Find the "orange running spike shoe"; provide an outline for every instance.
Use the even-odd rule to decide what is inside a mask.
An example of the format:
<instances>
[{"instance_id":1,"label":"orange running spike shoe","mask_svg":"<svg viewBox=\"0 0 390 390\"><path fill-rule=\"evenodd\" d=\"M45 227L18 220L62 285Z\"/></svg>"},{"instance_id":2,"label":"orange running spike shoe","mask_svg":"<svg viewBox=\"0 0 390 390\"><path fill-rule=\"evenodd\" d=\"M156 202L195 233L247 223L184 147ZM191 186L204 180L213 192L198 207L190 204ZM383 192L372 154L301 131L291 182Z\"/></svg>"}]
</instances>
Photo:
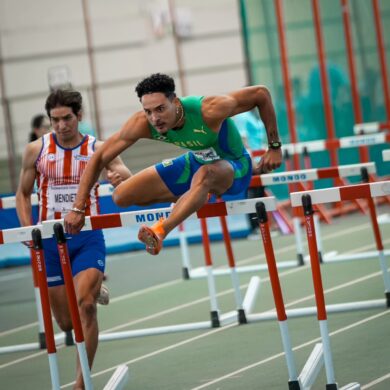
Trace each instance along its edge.
<instances>
[{"instance_id":1,"label":"orange running spike shoe","mask_svg":"<svg viewBox=\"0 0 390 390\"><path fill-rule=\"evenodd\" d=\"M162 248L162 244L164 233L164 229L162 225L164 219L162 218L151 227L145 226L147 225L142 225L138 233L138 239L146 245L146 251L152 255L156 255L160 252Z\"/></svg>"}]
</instances>

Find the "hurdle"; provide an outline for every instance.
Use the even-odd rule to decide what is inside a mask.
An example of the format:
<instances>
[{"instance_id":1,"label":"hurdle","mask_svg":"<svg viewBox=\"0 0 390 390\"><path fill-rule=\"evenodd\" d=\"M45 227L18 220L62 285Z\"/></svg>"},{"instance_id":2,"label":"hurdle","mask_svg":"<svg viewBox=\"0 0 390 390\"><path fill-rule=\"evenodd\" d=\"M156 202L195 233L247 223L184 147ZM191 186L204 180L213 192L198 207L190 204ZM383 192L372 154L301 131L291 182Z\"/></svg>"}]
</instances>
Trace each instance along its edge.
<instances>
[{"instance_id":1,"label":"hurdle","mask_svg":"<svg viewBox=\"0 0 390 390\"><path fill-rule=\"evenodd\" d=\"M385 289L386 306L390 308L390 279L383 251L383 245L381 235L377 221L373 198L379 196L384 196L390 193L390 181L382 181L384 182L370 183L329 189L300 192L291 194L291 199L293 207L303 207L304 212L308 244L309 244L310 258L317 308L317 313L324 352L324 358L327 381L327 389L337 389L337 383L335 382L332 358L327 321L327 310L323 291L320 264L317 252L315 229L313 221L313 204L350 200L356 198L363 198L367 199L373 226L374 236L379 254L380 265L382 273ZM348 386L358 386L358 384L352 384Z\"/></svg>"},{"instance_id":2,"label":"hurdle","mask_svg":"<svg viewBox=\"0 0 390 390\"><path fill-rule=\"evenodd\" d=\"M327 321L327 313L336 313L379 308L386 309L390 307L390 280L383 251L383 246L380 231L378 226L373 198L379 196L384 196L390 194L390 181L369 183L336 188L291 193L291 202L293 207L303 207L305 222L316 301L316 307L289 310L285 311L277 270L267 218L259 202L257 206L258 220L269 269L276 310L268 313L252 314L247 316L248 323L278 319L282 335L282 340L287 362L289 377L292 382L290 389L310 388L324 363L327 382L327 389L337 390L338 386L335 379ZM373 222L374 235L380 259L380 266L385 288L385 299L345 303L330 305L325 305L315 228L312 204L350 200L356 197L367 199L369 203L370 215ZM314 348L299 377L297 376L291 350L286 322L287 318L301 317L310 315L317 315L321 335L322 343ZM341 388L345 390L360 389L360 385L356 383L351 383Z\"/></svg>"},{"instance_id":3,"label":"hurdle","mask_svg":"<svg viewBox=\"0 0 390 390\"><path fill-rule=\"evenodd\" d=\"M38 342L41 350L46 348L46 341L44 331L44 326L41 302L40 301L40 294L37 279L37 271L35 265L35 250L30 249L31 266L33 279L34 297L37 314L38 324ZM16 200L15 196L0 197L0 210L15 209L16 207ZM64 343L69 346L73 345L74 343L72 332L65 332L64 336L61 334L55 335L56 343ZM105 184L103 185L99 185L98 190L99 197L111 196L114 188L111 184ZM38 197L36 193L31 195L31 206L38 206ZM25 344L22 350L36 350L36 343L30 343L29 345Z\"/></svg>"},{"instance_id":4,"label":"hurdle","mask_svg":"<svg viewBox=\"0 0 390 390\"><path fill-rule=\"evenodd\" d=\"M371 199L375 197L384 196L390 193L390 181L379 182L353 185L348 186L292 193L290 196L293 207L302 207L302 203L301 199L303 195L310 194L313 206L318 202L324 203L348 200L356 196L363 198ZM385 299L379 299L326 305L326 309L328 313L335 313L348 312L372 309L385 309L390 307L390 296L388 292L390 287L390 279L388 275L381 237L379 227L374 217L373 228L375 239L379 254L380 266L385 287ZM316 307L301 308L286 310L287 318L297 318L315 315L318 312ZM255 313L247 316L248 323L274 320L277 319L277 314L274 310L264 313ZM375 213L375 209L372 201L370 209ZM316 256L319 262L318 252ZM313 256L310 251L310 258ZM317 241L316 244L316 252L317 250Z\"/></svg>"},{"instance_id":5,"label":"hurdle","mask_svg":"<svg viewBox=\"0 0 390 390\"><path fill-rule=\"evenodd\" d=\"M212 315L211 321L205 321L183 324L121 332L100 334L99 341L108 341L136 337L182 332L194 330L211 329L216 327L223 326L236 322L239 324L246 323L239 320L243 317L242 310L247 315L253 308L256 295L260 285L260 279L257 277L253 277L248 287L247 291L243 300L241 310L237 312L233 311L225 313L219 316L219 310L217 306L215 296L211 296L210 300L214 302L211 313ZM158 217L168 215L172 209L171 207L157 209L134 211L101 215L86 217L85 224L82 231L91 230L122 227L135 225L139 226L145 219L144 217L153 213ZM255 203L260 199L250 199L252 200L239 201L221 202L213 204L207 204L189 218L195 218L216 217L248 213L254 211ZM0 230L0 244L27 241L31 240L33 229L37 228L41 230L43 238L48 238L53 236L54 226L59 223L62 224L64 220L48 220L39 225L4 230ZM31 343L22 345L0 347L0 354L18 351L28 351L39 349L39 343ZM268 210L275 210L276 206L276 202L274 198L261 198L265 203ZM218 321L213 321L215 315L215 311L218 316Z\"/></svg>"},{"instance_id":6,"label":"hurdle","mask_svg":"<svg viewBox=\"0 0 390 390\"><path fill-rule=\"evenodd\" d=\"M354 133L354 134L358 135L371 134L376 133L387 130L390 130L390 124L385 122L366 122L364 123L359 123L355 124L353 129Z\"/></svg>"},{"instance_id":7,"label":"hurdle","mask_svg":"<svg viewBox=\"0 0 390 390\"><path fill-rule=\"evenodd\" d=\"M287 314L284 303L273 247L268 220L267 213L262 202L256 203L256 210L265 254L269 271L271 286L274 299L276 314L280 330L283 348L285 356L289 378L288 383L288 390L310 389L314 383L322 367L326 361L323 344L316 343L314 347L302 369L300 374L298 375L292 349L287 322ZM358 383L352 383L341 388L344 390L361 389ZM254 316L252 315L249 317L253 320Z\"/></svg>"},{"instance_id":8,"label":"hurdle","mask_svg":"<svg viewBox=\"0 0 390 390\"><path fill-rule=\"evenodd\" d=\"M322 179L339 177L340 178L358 176L362 176L362 172L366 171L370 174L374 174L376 171L375 163L361 163L357 164L343 165L337 167L333 167L301 170L276 173L257 175L259 176L253 176L251 181L250 186L262 186L309 182ZM297 260L286 260L277 264L278 269L295 267L304 265L308 258L304 255L301 222L301 217L297 210L293 208L293 219ZM183 267L189 279L195 279L207 277L207 271L205 267L200 267L191 269L185 267L190 267L189 257L186 257L186 264L183 260ZM319 219L317 215L314 216L316 227L319 252L320 259L328 260L337 258L337 253L332 252L322 255L323 251L320 232ZM240 273L266 271L268 267L264 264L258 265L236 267L236 271ZM230 274L230 270L226 268L220 268L212 271L217 276ZM377 252L366 252L364 256L377 257ZM357 257L350 255L354 258Z\"/></svg>"},{"instance_id":9,"label":"hurdle","mask_svg":"<svg viewBox=\"0 0 390 390\"><path fill-rule=\"evenodd\" d=\"M383 144L390 142L390 132L380 132L380 133L349 136L324 140L320 140L301 142L295 144L291 143L283 145L283 149L288 151L289 155L300 155L304 153L304 149L306 148L308 152L317 152L329 150L342 149L355 148L361 146L367 146ZM252 153L252 157L261 156L264 152L264 150L257 150Z\"/></svg>"}]
</instances>

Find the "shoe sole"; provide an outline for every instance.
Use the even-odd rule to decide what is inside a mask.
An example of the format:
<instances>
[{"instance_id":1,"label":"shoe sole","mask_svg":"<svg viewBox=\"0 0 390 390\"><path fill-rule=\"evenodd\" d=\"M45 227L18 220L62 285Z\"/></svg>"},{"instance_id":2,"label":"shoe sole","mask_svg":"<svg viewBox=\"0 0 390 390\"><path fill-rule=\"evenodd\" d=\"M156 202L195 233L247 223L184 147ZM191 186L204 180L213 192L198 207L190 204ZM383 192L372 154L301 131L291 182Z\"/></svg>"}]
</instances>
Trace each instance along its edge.
<instances>
[{"instance_id":1,"label":"shoe sole","mask_svg":"<svg viewBox=\"0 0 390 390\"><path fill-rule=\"evenodd\" d=\"M97 303L101 305L108 305L109 303L109 292L108 288L104 285L102 285L100 291L99 295L97 299Z\"/></svg>"},{"instance_id":2,"label":"shoe sole","mask_svg":"<svg viewBox=\"0 0 390 390\"><path fill-rule=\"evenodd\" d=\"M145 244L146 248L145 247L146 251L152 255L157 255L160 251L162 247L162 244L160 240L157 236L152 229L146 226L142 226L139 231L138 235L138 239Z\"/></svg>"}]
</instances>

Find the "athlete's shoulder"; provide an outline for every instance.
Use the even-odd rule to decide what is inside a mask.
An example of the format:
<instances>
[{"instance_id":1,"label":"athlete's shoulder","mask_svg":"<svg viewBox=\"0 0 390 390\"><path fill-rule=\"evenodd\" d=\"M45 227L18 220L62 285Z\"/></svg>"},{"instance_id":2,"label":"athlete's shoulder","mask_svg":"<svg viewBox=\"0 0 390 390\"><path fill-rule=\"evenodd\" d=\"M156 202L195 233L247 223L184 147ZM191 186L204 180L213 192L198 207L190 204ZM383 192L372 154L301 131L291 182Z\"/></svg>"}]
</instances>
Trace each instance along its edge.
<instances>
[{"instance_id":1,"label":"athlete's shoulder","mask_svg":"<svg viewBox=\"0 0 390 390\"><path fill-rule=\"evenodd\" d=\"M204 99L204 96L200 96L190 95L192 96L187 96L179 98L180 101L184 107L187 113L194 112L199 112L201 108L203 99Z\"/></svg>"},{"instance_id":2,"label":"athlete's shoulder","mask_svg":"<svg viewBox=\"0 0 390 390\"><path fill-rule=\"evenodd\" d=\"M23 155L24 162L28 164L33 165L40 154L43 147L43 138L41 137L36 140L31 142L26 145Z\"/></svg>"},{"instance_id":3,"label":"athlete's shoulder","mask_svg":"<svg viewBox=\"0 0 390 390\"><path fill-rule=\"evenodd\" d=\"M119 131L120 138L137 140L138 139L147 137L149 135L150 137L149 123L145 114L143 111L138 111L130 116Z\"/></svg>"}]
</instances>

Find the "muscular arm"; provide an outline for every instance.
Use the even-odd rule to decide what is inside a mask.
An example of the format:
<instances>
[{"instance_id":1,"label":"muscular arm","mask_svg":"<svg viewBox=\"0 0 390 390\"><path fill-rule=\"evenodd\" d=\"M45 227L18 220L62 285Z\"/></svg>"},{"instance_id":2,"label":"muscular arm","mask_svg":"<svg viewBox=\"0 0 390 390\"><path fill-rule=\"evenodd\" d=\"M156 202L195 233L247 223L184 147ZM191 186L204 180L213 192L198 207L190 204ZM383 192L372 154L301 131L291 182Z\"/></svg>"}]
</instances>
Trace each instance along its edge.
<instances>
[{"instance_id":1,"label":"muscular arm","mask_svg":"<svg viewBox=\"0 0 390 390\"><path fill-rule=\"evenodd\" d=\"M250 86L230 93L226 95L206 97L203 101L202 108L202 113L205 120L212 128L218 127L223 120L227 118L252 109L257 107L267 132L268 140L271 141L279 140L279 136L277 128L276 117L270 93L266 87L260 86Z\"/></svg>"},{"instance_id":2,"label":"muscular arm","mask_svg":"<svg viewBox=\"0 0 390 390\"><path fill-rule=\"evenodd\" d=\"M16 194L16 210L21 226L28 226L32 224L32 216L31 195L33 191L36 174L35 163L41 148L42 140L38 140L29 144L28 144L23 155L22 167L21 169L18 187Z\"/></svg>"},{"instance_id":3,"label":"muscular arm","mask_svg":"<svg viewBox=\"0 0 390 390\"><path fill-rule=\"evenodd\" d=\"M97 181L102 170L106 167L111 170L121 164L123 165L120 169L125 176L129 175L130 171L124 174L125 167L118 158L119 154L132 145L140 138L146 138L150 136L146 117L142 111L131 116L118 132L115 133L104 142L93 155L88 163L80 181L78 192L73 206L83 211L86 200L94 183Z\"/></svg>"},{"instance_id":4,"label":"muscular arm","mask_svg":"<svg viewBox=\"0 0 390 390\"><path fill-rule=\"evenodd\" d=\"M115 187L128 178L132 175L131 171L127 167L119 156L116 156L110 163L105 166L106 172L106 177L109 182ZM97 141L95 147L95 152L105 144L101 141Z\"/></svg>"},{"instance_id":5,"label":"muscular arm","mask_svg":"<svg viewBox=\"0 0 390 390\"><path fill-rule=\"evenodd\" d=\"M222 96L215 96L207 97L203 100L202 109L203 118L210 127L218 131L223 120L229 117L252 109L257 107L266 130L268 142L280 140L277 126L276 117L270 93L266 87L262 86L250 86L230 93ZM269 149L266 154L262 157L258 167L254 168L254 173L267 172L279 167L282 161L282 155L281 150L275 150Z\"/></svg>"},{"instance_id":6,"label":"muscular arm","mask_svg":"<svg viewBox=\"0 0 390 390\"><path fill-rule=\"evenodd\" d=\"M150 134L147 120L144 112L138 112L128 119L119 131L114 134L103 143L93 155L86 167L81 178L75 201L73 207L80 210L84 210L87 197L92 187L99 177L100 173L104 167L108 168L110 172L118 167L124 176L131 175L129 170L126 174L124 165L118 157L122 151L131 146L139 139L144 138L149 138ZM76 234L80 231L84 224L84 216L83 212L77 212L71 211L64 218L65 229L67 233Z\"/></svg>"}]
</instances>

